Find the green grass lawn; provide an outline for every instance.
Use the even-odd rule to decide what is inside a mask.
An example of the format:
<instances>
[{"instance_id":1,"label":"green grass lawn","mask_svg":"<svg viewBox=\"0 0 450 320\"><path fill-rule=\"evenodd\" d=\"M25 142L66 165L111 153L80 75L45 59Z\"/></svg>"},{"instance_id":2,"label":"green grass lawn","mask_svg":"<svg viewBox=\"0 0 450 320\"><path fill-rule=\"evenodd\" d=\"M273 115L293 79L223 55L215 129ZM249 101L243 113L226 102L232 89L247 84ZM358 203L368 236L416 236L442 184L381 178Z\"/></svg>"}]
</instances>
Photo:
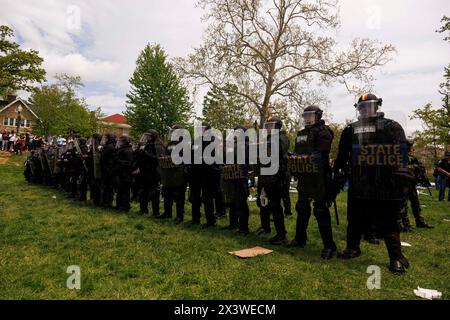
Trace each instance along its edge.
<instances>
[{"instance_id":1,"label":"green grass lawn","mask_svg":"<svg viewBox=\"0 0 450 320\"><path fill-rule=\"evenodd\" d=\"M450 222L443 221L450 218L450 202L437 203L436 196L421 196L425 218L437 228L433 230L417 230L409 234L402 234L402 241L409 242L413 247L403 249L412 265L407 274L400 277L389 274L387 253L384 245L376 246L362 243L362 257L351 261L332 260L324 262L319 257L322 246L315 219L311 219L308 246L304 249L290 249L268 245L269 236L259 237L252 235L244 237L219 229L228 221L219 219L219 228L207 230L187 225L176 226L170 221L159 221L137 215L137 205L133 205L132 213L126 215L99 209L67 199L63 193L47 187L28 184L23 178L21 157L14 156L6 165L0 166L0 299L295 299L416 299L412 291L418 286L441 291L445 299L450 298L450 249L449 238ZM263 246L274 250L273 254L246 260L230 256L228 252L254 246ZM341 251L345 246L345 194L337 199L342 222L340 226L333 225L335 238ZM366 272L369 265L379 265L382 271L381 290L367 290L366 282L369 276ZM66 289L67 269L71 264L81 267L81 291ZM259 227L259 217L256 205L251 203L251 231ZM295 216L287 219L288 238L294 237ZM187 221L190 221L190 206L186 204Z\"/></svg>"}]
</instances>

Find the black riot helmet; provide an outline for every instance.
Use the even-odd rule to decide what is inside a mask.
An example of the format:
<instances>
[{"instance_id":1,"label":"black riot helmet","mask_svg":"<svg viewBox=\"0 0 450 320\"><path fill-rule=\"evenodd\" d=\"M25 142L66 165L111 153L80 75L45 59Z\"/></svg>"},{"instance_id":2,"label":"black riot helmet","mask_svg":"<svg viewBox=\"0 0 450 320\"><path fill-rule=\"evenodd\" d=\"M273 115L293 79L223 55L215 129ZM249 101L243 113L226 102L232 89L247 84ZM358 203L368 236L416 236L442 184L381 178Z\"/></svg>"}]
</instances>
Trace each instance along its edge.
<instances>
[{"instance_id":1,"label":"black riot helmet","mask_svg":"<svg viewBox=\"0 0 450 320\"><path fill-rule=\"evenodd\" d=\"M92 140L93 139L99 143L102 139L102 135L98 133L96 133L92 136Z\"/></svg>"},{"instance_id":2,"label":"black riot helmet","mask_svg":"<svg viewBox=\"0 0 450 320\"><path fill-rule=\"evenodd\" d=\"M323 111L320 107L313 105L306 108L305 108L303 113L302 114L302 118L305 125L306 126L313 125L315 124L322 119L323 115Z\"/></svg>"},{"instance_id":3,"label":"black riot helmet","mask_svg":"<svg viewBox=\"0 0 450 320\"><path fill-rule=\"evenodd\" d=\"M282 121L279 117L275 116L269 116L266 121L264 125L264 129L268 130L272 130L276 129L280 130L281 129L283 125Z\"/></svg>"},{"instance_id":4,"label":"black riot helmet","mask_svg":"<svg viewBox=\"0 0 450 320\"><path fill-rule=\"evenodd\" d=\"M159 135L158 131L154 130L155 129L151 129L149 130L143 134L140 140L140 143L144 144L143 145L154 142L158 139Z\"/></svg>"},{"instance_id":5,"label":"black riot helmet","mask_svg":"<svg viewBox=\"0 0 450 320\"><path fill-rule=\"evenodd\" d=\"M114 134L110 133L108 133L102 137L101 145L114 144L116 144L117 140L117 138Z\"/></svg>"},{"instance_id":6,"label":"black riot helmet","mask_svg":"<svg viewBox=\"0 0 450 320\"><path fill-rule=\"evenodd\" d=\"M79 145L79 146L83 146L87 144L87 139L83 137L81 137L77 139L77 141Z\"/></svg>"},{"instance_id":7,"label":"black riot helmet","mask_svg":"<svg viewBox=\"0 0 450 320\"><path fill-rule=\"evenodd\" d=\"M359 99L357 104L354 105L358 112L360 118L366 118L375 117L377 113L378 110L382 105L383 100L378 98L376 95L370 93L368 94L362 95Z\"/></svg>"},{"instance_id":8,"label":"black riot helmet","mask_svg":"<svg viewBox=\"0 0 450 320\"><path fill-rule=\"evenodd\" d=\"M130 138L127 136L121 136L118 141L117 143L117 147L119 148L126 147L130 146Z\"/></svg>"}]
</instances>

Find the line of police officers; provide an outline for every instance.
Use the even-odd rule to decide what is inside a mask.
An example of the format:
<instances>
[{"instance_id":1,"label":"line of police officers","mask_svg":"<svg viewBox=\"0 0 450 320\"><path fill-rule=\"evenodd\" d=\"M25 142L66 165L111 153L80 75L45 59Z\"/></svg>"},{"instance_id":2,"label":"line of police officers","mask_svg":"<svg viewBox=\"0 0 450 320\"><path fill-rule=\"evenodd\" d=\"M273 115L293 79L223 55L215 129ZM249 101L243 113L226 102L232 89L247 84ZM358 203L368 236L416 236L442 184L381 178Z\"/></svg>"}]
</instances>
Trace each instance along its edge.
<instances>
[{"instance_id":1,"label":"line of police officers","mask_svg":"<svg viewBox=\"0 0 450 320\"><path fill-rule=\"evenodd\" d=\"M175 165L171 159L172 150L183 138L164 145L157 131L151 130L145 133L138 144L132 145L128 137L117 138L112 134L101 135L95 134L89 139L79 138L63 146L44 145L31 153L25 164L25 176L28 181L62 188L72 197L84 202L87 198L87 189L94 205L113 209L114 192L116 196L115 209L126 212L130 210L130 192L139 201L141 214L149 214L148 206L151 202L153 216L160 219L171 218L174 202L176 207L175 223L179 224L184 221L185 195L189 184L189 200L192 205L192 225L200 224L202 203L206 219L205 228L216 226L214 200L220 193L225 206L229 208L229 229L236 229L237 233L245 235L249 234L249 209L247 201L249 194L249 179L257 177L257 204L260 209L261 227L256 231L257 235L271 233L271 216L277 233L270 240L271 244L293 247L304 247L307 243L307 229L312 212L316 218L323 244L322 259L330 259L336 254L337 248L333 236L330 209L340 191L348 181L347 220L347 248L337 256L343 259L352 259L361 255L360 242L364 235L371 243L378 243L377 238L384 238L390 260L390 271L397 274L404 273L410 264L401 251L400 230L411 228L405 210L407 198L411 200L417 228L430 228L421 215L416 189L417 177L408 165L408 152L411 148L400 125L378 111L383 101L371 93L361 97L355 106L359 114L358 120L345 128L340 139L338 155L332 168L330 164L330 152L334 134L322 119L323 112L317 105L306 108L303 114L304 129L298 132L294 153L289 153L289 140L282 130L283 124L279 117L268 117L264 127L270 133L266 140L270 154L271 129L279 129L279 168L275 175L260 175L258 169L271 164L252 166L248 158L249 142L246 138L244 144L239 144L236 136L233 148L224 150L237 156L239 148L244 148L245 162L223 165L202 163L189 165ZM296 234L293 240L287 241L282 202L288 203L291 176L298 181L297 188L298 192ZM159 207L161 191L164 199L164 213L160 216ZM212 141L202 141L200 145L202 153ZM245 135L246 127L237 126L235 131ZM210 125L203 123L203 131L210 129ZM175 125L171 130L183 129ZM192 147L192 155L197 151Z\"/></svg>"}]
</instances>

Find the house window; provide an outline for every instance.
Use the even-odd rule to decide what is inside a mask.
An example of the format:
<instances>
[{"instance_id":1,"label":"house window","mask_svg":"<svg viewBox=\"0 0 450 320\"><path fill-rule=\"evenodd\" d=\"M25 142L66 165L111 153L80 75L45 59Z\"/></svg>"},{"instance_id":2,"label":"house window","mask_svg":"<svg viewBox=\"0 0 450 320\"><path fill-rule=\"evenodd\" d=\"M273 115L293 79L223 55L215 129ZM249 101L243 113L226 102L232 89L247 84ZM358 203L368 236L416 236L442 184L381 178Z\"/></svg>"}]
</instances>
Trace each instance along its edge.
<instances>
[{"instance_id":1,"label":"house window","mask_svg":"<svg viewBox=\"0 0 450 320\"><path fill-rule=\"evenodd\" d=\"M4 126L8 126L9 122L9 118L5 117L3 123Z\"/></svg>"},{"instance_id":2,"label":"house window","mask_svg":"<svg viewBox=\"0 0 450 320\"><path fill-rule=\"evenodd\" d=\"M9 118L9 126L15 126L15 119L13 118Z\"/></svg>"}]
</instances>

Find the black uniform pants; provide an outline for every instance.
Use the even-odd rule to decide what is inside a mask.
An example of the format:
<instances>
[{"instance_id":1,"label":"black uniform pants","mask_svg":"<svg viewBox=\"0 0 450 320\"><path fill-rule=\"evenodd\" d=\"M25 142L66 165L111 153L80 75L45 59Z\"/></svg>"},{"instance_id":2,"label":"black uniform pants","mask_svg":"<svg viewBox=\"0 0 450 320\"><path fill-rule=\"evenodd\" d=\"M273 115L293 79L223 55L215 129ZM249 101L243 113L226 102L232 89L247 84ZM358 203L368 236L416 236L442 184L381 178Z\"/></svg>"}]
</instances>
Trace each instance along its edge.
<instances>
[{"instance_id":1,"label":"black uniform pants","mask_svg":"<svg viewBox=\"0 0 450 320\"><path fill-rule=\"evenodd\" d=\"M325 201L314 201L313 205L314 207L313 212L316 219L318 223L319 230L322 240L324 248L329 249L336 250L336 245L333 239L331 223L331 217L329 209L327 206ZM296 205L296 210L298 214L297 218L296 227L296 234L295 238L298 243L306 244L307 238L307 229L309 222L311 214L311 203L310 199L303 199L299 193L299 199Z\"/></svg>"},{"instance_id":2,"label":"black uniform pants","mask_svg":"<svg viewBox=\"0 0 450 320\"><path fill-rule=\"evenodd\" d=\"M292 210L291 209L290 189L290 183L291 179L289 178L284 186L283 185L282 192L282 198L284 209L284 214L286 215L290 215Z\"/></svg>"},{"instance_id":3,"label":"black uniform pants","mask_svg":"<svg viewBox=\"0 0 450 320\"><path fill-rule=\"evenodd\" d=\"M140 207L140 211L143 215L148 213L148 205L151 200L152 206L152 210L153 216L159 216L160 211L159 210L160 195L159 184L154 184L144 183L144 180L140 184L139 197Z\"/></svg>"},{"instance_id":4,"label":"black uniform pants","mask_svg":"<svg viewBox=\"0 0 450 320\"><path fill-rule=\"evenodd\" d=\"M102 196L101 195L102 201L102 206L106 208L111 208L113 203L114 193L114 184L113 179L115 179L111 176L105 175L103 175L102 182L102 192L101 190Z\"/></svg>"},{"instance_id":5,"label":"black uniform pants","mask_svg":"<svg viewBox=\"0 0 450 320\"><path fill-rule=\"evenodd\" d=\"M351 207L348 207L347 214L348 225L347 230L347 249L359 250L360 246L361 237L369 221L374 221L377 229L385 242L389 256L391 260L396 260L403 257L401 250L400 235L400 228L401 220L400 213L402 206L402 201L396 200L365 200L353 198Z\"/></svg>"},{"instance_id":6,"label":"black uniform pants","mask_svg":"<svg viewBox=\"0 0 450 320\"><path fill-rule=\"evenodd\" d=\"M286 236L285 222L284 219L283 209L281 205L282 197L282 193L283 183L268 183L263 185L260 187L264 188L266 195L268 199L268 203L267 207L262 210L261 214L261 218L262 226L266 231L270 229L270 214L272 214L277 235L277 236L284 237ZM269 225L269 229L266 229L267 225Z\"/></svg>"},{"instance_id":7,"label":"black uniform pants","mask_svg":"<svg viewBox=\"0 0 450 320\"><path fill-rule=\"evenodd\" d=\"M214 206L214 198L217 192L218 185L215 186L211 183L205 183L208 181L201 181L197 182L191 182L190 187L190 200L192 204L192 221L195 223L200 223L201 213L200 208L203 201L204 208L207 224L211 225L215 225ZM205 178L200 180L206 180Z\"/></svg>"},{"instance_id":8,"label":"black uniform pants","mask_svg":"<svg viewBox=\"0 0 450 320\"><path fill-rule=\"evenodd\" d=\"M96 179L92 177L90 181L89 182L90 198L93 202L95 206L100 206L101 204L101 181L100 179Z\"/></svg>"},{"instance_id":9,"label":"black uniform pants","mask_svg":"<svg viewBox=\"0 0 450 320\"><path fill-rule=\"evenodd\" d=\"M184 219L184 212L185 198L186 186L179 187L163 187L164 201L164 211L165 215L172 217L172 210L173 204L175 201L176 209L177 218Z\"/></svg>"},{"instance_id":10,"label":"black uniform pants","mask_svg":"<svg viewBox=\"0 0 450 320\"><path fill-rule=\"evenodd\" d=\"M130 198L131 182L126 180L121 180L119 182L116 199L116 208L119 210L125 211L129 211L131 207L130 202Z\"/></svg>"}]
</instances>

